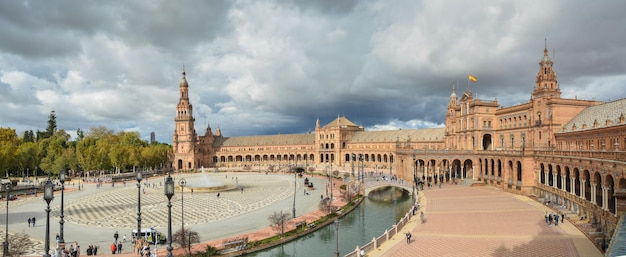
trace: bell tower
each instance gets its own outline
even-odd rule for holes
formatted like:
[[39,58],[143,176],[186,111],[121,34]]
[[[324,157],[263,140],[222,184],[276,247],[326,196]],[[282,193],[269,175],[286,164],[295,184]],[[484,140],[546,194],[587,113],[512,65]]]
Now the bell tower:
[[173,137],[173,145],[174,159],[173,165],[174,169],[189,169],[194,168],[196,134],[194,126],[195,119],[193,116],[193,108],[189,101],[188,92],[188,84],[186,80],[186,74],[183,70],[181,81],[179,85],[180,94],[179,101],[176,107],[177,113],[175,119],[175,131]]
[[556,74],[553,69],[553,60],[549,57],[547,47],[547,39],[546,41],[544,51],[544,55],[539,63],[540,68],[537,74],[536,79],[536,84],[534,90],[532,94],[535,99],[540,98],[560,98],[561,92],[558,87],[557,78]]

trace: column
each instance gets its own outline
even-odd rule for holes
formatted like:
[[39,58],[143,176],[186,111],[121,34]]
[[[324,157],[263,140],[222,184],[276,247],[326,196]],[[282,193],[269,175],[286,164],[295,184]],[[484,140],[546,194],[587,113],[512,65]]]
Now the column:
[[545,181],[545,185],[548,185],[549,183],[549,173],[544,171]]
[[580,190],[579,190],[581,194],[580,193],[580,198],[585,198],[585,193],[586,195],[585,188],[586,180],[581,180],[581,184],[578,186],[580,186]]
[[551,174],[553,175],[553,180],[552,180],[553,182],[552,187],[555,188],[557,187],[557,174],[555,173]]
[[464,174],[465,176],[464,171],[464,166],[461,166],[461,179],[464,179],[465,178]]
[[562,189],[560,190],[567,191],[566,183],[567,177],[563,176],[561,176],[561,181]]
[[476,167],[472,166],[472,179],[475,179],[475,174],[474,176],[475,172],[474,174],[475,170],[475,168]]
[[571,177],[570,178],[570,194],[574,195],[575,193],[575,178]]
[[594,182],[595,183],[591,183],[591,203],[596,204],[596,188],[597,184]]
[[610,188],[611,187],[607,186],[603,185],[602,188],[603,194],[602,199],[602,209],[606,211],[608,210],[608,192]]

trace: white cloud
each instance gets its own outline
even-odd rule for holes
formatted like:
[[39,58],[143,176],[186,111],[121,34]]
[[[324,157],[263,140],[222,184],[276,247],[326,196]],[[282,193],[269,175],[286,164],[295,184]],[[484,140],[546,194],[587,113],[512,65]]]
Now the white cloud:
[[[18,129],[43,129],[50,110],[56,110],[59,126],[71,131],[103,125],[111,129],[139,131],[145,139],[154,130],[159,140],[170,142],[181,72],[185,64],[198,133],[203,133],[207,123],[228,135],[303,133],[311,129],[318,116],[324,124],[341,114],[373,130],[441,126],[452,82],[461,90],[469,72],[480,78],[471,88],[480,98],[497,99],[504,105],[522,103],[529,99],[546,37],[552,55],[556,51],[555,66],[564,97],[606,100],[626,97],[622,88],[626,81],[626,51],[621,30],[626,18],[621,13],[626,3],[591,3],[583,1],[553,2],[538,1],[510,2],[475,1],[345,1],[242,1],[197,2],[195,8],[181,8],[186,5],[169,1],[137,2],[97,2],[64,3],[30,2],[28,9],[17,2],[0,2],[0,33],[6,36],[0,42],[0,108],[13,110],[0,116],[0,124]],[[71,10],[75,15],[59,17],[47,10]]]

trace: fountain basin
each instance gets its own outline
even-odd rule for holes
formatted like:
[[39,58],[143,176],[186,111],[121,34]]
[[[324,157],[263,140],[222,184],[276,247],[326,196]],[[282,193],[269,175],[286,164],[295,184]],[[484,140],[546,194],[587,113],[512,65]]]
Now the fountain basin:
[[183,187],[177,186],[175,188],[176,192],[180,192],[181,190],[184,192],[192,192],[192,188],[194,193],[203,193],[220,192],[234,190],[238,188],[236,186],[228,185],[222,185],[220,186],[199,187],[193,186],[194,187],[187,186]]

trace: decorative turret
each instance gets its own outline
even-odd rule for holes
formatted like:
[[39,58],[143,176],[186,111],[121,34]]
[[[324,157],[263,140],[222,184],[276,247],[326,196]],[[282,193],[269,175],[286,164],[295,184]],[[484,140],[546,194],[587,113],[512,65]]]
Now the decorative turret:
[[544,55],[539,63],[540,68],[537,74],[536,79],[536,85],[534,90],[532,94],[535,99],[540,97],[547,98],[555,97],[556,98],[560,98],[561,91],[558,87],[557,77],[553,69],[553,63],[552,59],[548,56],[547,41],[544,47]]
[[455,85],[453,85],[452,89],[452,93],[451,93],[449,102],[448,107],[451,108],[455,108],[453,107],[457,106],[457,102],[458,100],[455,89]]
[[173,144],[178,148],[174,151],[181,152],[194,152],[195,147],[196,135],[194,127],[195,118],[193,116],[193,108],[189,101],[188,94],[188,84],[186,80],[186,74],[184,70],[182,73],[182,78],[179,87],[180,94],[179,101],[176,107],[177,113],[175,119],[176,127],[173,138]]

